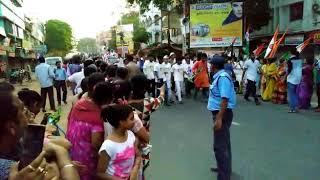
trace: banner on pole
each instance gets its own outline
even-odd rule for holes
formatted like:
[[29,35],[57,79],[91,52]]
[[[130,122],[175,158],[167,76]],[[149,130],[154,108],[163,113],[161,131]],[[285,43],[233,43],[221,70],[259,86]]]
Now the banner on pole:
[[229,47],[236,36],[236,40],[233,46],[242,46],[243,26],[243,21],[242,17],[243,13],[243,2],[230,2],[226,3],[210,3],[194,4],[190,5],[190,48],[211,47]]

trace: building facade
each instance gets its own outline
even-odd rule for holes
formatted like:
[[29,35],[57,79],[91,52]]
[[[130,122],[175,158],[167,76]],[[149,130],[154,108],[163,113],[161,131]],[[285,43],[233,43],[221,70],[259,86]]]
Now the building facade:
[[8,77],[9,73],[14,69],[19,68],[25,68],[25,64],[35,64],[34,59],[36,59],[36,55],[40,53],[45,55],[46,51],[44,44],[43,46],[45,32],[44,25],[38,20],[34,18],[30,18],[26,17],[23,8],[22,9],[23,4],[21,0],[1,0],[0,3],[0,77]]
[[150,3],[149,8],[149,10],[144,13],[140,15],[139,19],[142,24],[143,24],[147,31],[148,32],[149,32],[151,36],[150,37],[149,44],[158,43],[159,43],[162,41],[161,34],[162,21],[161,20],[161,10],[153,5],[153,3]]
[[313,43],[306,48],[300,55],[304,58],[313,58],[319,56],[320,52],[320,10],[320,0],[270,0],[271,16],[270,20],[267,26],[262,27],[261,30],[253,32],[251,36],[253,43],[255,46],[260,43],[264,42],[268,44],[277,26],[279,26],[280,34],[284,33],[288,29],[287,34],[284,42],[281,44],[278,55],[293,48],[294,48],[305,40],[310,37],[314,37]]

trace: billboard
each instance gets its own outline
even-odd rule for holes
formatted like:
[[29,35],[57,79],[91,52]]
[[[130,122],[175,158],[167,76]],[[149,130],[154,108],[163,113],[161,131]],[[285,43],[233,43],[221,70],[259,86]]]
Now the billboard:
[[243,21],[242,17],[243,11],[243,2],[229,2],[225,3],[211,3],[191,4],[190,7],[190,48],[213,47],[227,47],[231,45],[232,41],[236,38],[234,46],[242,46],[243,30]]
[[[129,53],[133,53],[134,49],[134,43],[132,39],[133,37],[133,24],[127,24],[125,25],[118,25],[116,31],[117,35],[116,36],[116,41],[117,47],[121,47],[123,44],[123,46],[127,46],[128,48]],[[124,34],[123,35],[123,42],[121,42],[120,33]]]

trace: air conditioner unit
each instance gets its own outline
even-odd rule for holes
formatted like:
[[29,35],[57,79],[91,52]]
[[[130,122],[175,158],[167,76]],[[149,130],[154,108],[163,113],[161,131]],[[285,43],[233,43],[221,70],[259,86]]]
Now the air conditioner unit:
[[318,3],[314,3],[312,7],[313,13],[318,14],[320,14],[320,5]]

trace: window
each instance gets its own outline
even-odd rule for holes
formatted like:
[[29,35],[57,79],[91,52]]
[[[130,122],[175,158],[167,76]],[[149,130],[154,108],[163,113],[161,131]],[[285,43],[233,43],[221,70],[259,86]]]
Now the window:
[[303,12],[304,6],[303,2],[299,2],[297,3],[291,4],[289,8],[290,8],[290,21],[302,20],[303,18]]

